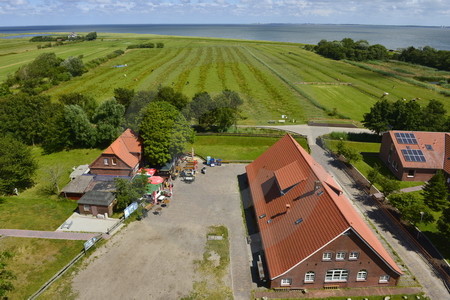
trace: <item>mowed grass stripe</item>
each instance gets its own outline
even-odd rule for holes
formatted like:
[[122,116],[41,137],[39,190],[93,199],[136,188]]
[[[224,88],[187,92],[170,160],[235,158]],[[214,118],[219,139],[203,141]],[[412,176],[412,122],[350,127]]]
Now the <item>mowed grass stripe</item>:
[[203,92],[201,91],[206,91],[206,81],[208,72],[211,66],[212,58],[212,48],[210,47],[206,47],[206,52],[200,66],[199,73],[199,78],[197,86],[199,87],[198,91]]
[[183,93],[186,88],[191,84],[188,78],[194,67],[198,65],[201,58],[201,52],[202,54],[201,48],[192,48],[193,53],[192,54],[192,58],[190,61],[186,60],[182,71],[178,77],[175,85],[175,89],[178,91]]
[[217,73],[221,83],[222,89],[223,90],[227,89],[226,79],[227,79],[225,72],[225,63],[223,53],[223,47],[216,47],[217,59],[216,63],[217,69]]
[[[292,94],[295,94],[296,100],[295,102],[297,105],[302,107],[302,111],[307,119],[313,118],[324,117],[325,115],[322,109],[322,106],[319,105],[316,100],[306,93],[294,85],[281,74],[274,69],[270,66],[263,60],[252,52],[247,48],[245,48],[251,56],[259,62],[265,67],[281,81]],[[301,118],[296,120],[302,120]]]
[[175,79],[173,73],[186,59],[190,54],[193,48],[186,48],[181,50],[176,57],[167,62],[156,70],[155,73],[157,75],[150,89],[155,88],[160,85],[164,85],[171,86],[171,84]]

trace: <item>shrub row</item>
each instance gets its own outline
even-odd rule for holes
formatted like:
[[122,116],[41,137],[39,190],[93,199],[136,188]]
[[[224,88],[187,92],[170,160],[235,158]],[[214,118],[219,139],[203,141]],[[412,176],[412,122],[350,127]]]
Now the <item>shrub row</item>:
[[[128,46],[127,49],[147,48],[155,48],[155,44],[153,43],[144,43],[140,44],[133,44]],[[164,48],[164,43],[159,42],[157,43],[156,44],[156,48]]]
[[88,68],[92,68],[96,67],[101,64],[109,60],[119,56],[125,53],[123,50],[118,49],[118,50],[113,51],[113,52],[106,55],[107,56],[97,58],[90,61],[86,63],[86,67]]

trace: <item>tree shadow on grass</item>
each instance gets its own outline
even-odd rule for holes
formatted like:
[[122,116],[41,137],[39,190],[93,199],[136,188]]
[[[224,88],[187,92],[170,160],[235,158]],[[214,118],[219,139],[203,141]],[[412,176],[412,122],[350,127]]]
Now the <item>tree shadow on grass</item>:
[[379,155],[374,155],[371,153],[362,153],[363,161],[372,168],[375,168],[378,164],[379,168],[379,173],[387,178],[397,180],[397,179],[388,168],[384,163],[378,156]]

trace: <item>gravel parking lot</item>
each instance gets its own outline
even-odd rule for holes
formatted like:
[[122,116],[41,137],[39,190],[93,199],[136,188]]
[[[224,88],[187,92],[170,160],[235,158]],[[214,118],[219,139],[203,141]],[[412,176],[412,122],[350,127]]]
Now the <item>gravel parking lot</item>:
[[195,281],[200,280],[195,271],[194,260],[202,259],[208,225],[224,225],[229,229],[231,259],[229,276],[223,280],[233,291],[234,299],[249,299],[251,287],[250,265],[241,210],[240,197],[237,176],[245,172],[245,164],[231,164],[207,169],[206,174],[198,174],[195,182],[188,184],[177,179],[174,188],[174,196],[167,208],[163,208],[161,216],[150,213],[146,219],[131,224],[112,237],[110,241],[94,253],[86,266],[73,278],[73,290],[78,293],[80,299],[106,298],[115,299],[178,299],[189,294]]

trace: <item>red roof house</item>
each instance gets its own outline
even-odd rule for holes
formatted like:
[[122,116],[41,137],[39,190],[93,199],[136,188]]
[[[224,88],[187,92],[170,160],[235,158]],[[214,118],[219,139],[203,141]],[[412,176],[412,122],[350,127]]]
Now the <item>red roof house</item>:
[[101,175],[124,176],[128,176],[133,177],[138,170],[142,155],[142,146],[138,137],[131,129],[127,129],[89,166],[91,174]]
[[290,135],[286,135],[253,162],[246,167],[247,175],[266,264],[266,274],[272,288],[312,288],[335,287],[360,287],[396,284],[402,272],[371,230],[365,223],[334,180]]
[[448,174],[450,167],[448,157],[450,145],[449,133],[439,132],[401,131],[390,131],[383,134],[380,152],[380,158],[388,167],[397,178],[404,181],[428,181],[435,174],[437,170],[445,170]]

